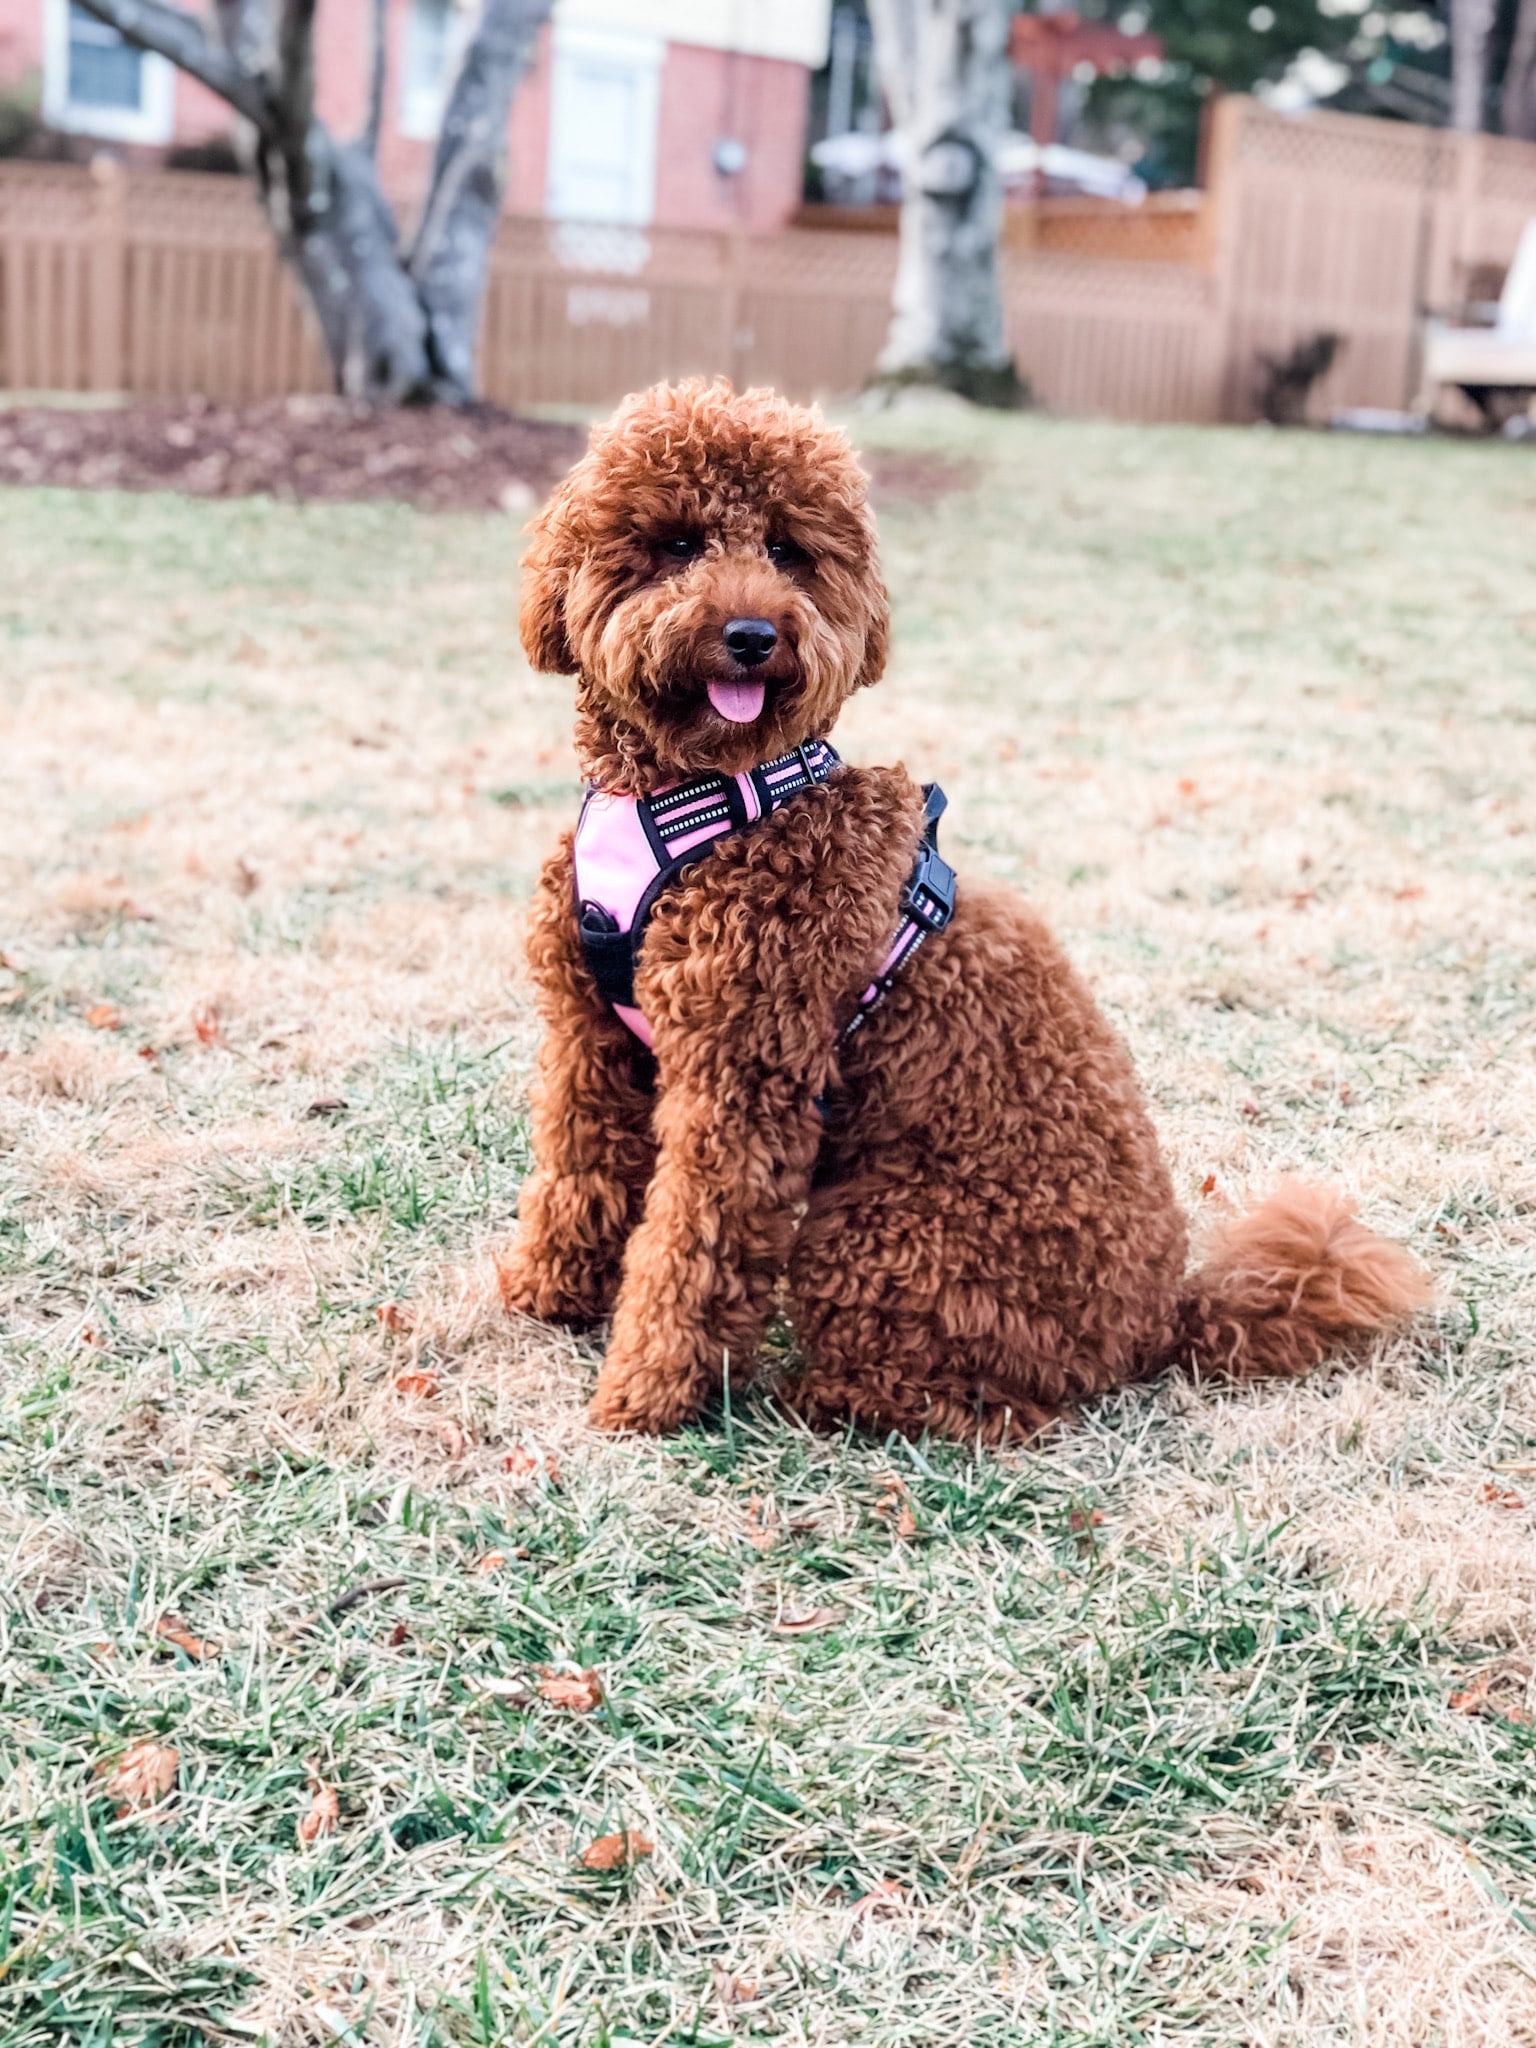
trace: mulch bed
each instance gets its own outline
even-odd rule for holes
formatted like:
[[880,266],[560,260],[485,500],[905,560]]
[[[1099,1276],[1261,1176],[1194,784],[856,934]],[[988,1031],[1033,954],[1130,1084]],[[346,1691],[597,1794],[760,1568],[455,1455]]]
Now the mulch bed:
[[21,408],[0,411],[0,483],[134,490],[171,490],[202,497],[272,496],[292,500],[398,500],[440,511],[530,510],[584,449],[586,432],[575,425],[528,420],[484,404],[460,410],[379,408],[338,398],[297,397],[238,407],[191,401],[102,409]]
[[[344,399],[305,396],[235,407],[195,400],[105,408],[0,408],[0,484],[175,491],[202,497],[270,496],[288,500],[395,500],[433,511],[531,511],[587,445],[584,427],[530,420],[483,403],[460,410],[380,408]],[[975,480],[975,465],[919,452],[873,453],[867,462],[878,497],[928,500],[966,487]]]

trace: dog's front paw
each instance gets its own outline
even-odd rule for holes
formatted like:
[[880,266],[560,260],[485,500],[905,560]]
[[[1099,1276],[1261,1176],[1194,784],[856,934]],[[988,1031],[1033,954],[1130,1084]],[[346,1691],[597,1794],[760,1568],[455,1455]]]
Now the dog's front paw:
[[594,1426],[607,1432],[658,1435],[677,1428],[697,1415],[704,1392],[694,1376],[677,1370],[674,1365],[661,1370],[615,1357],[611,1349],[588,1409],[588,1417]]
[[498,1282],[504,1307],[510,1312],[523,1314],[541,1321],[584,1326],[601,1319],[611,1308],[615,1281],[587,1266],[542,1257],[520,1244],[497,1261]]

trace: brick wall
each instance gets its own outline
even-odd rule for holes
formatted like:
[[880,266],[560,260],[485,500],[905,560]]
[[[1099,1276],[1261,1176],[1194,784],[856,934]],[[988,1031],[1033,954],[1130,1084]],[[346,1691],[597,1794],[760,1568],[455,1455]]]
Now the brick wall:
[[[810,73],[798,63],[687,44],[669,44],[661,75],[654,224],[671,227],[723,227],[737,221],[759,232],[785,224],[800,199]],[[354,134],[363,120],[368,68],[368,0],[328,0],[316,12],[318,111],[336,133]],[[546,29],[537,58],[515,100],[510,128],[507,205],[510,212],[537,214],[543,210],[549,145],[552,39]],[[389,74],[380,156],[385,188],[408,209],[420,198],[429,173],[433,144],[401,133],[397,122],[409,0],[388,0]],[[0,91],[40,72],[44,55],[44,0],[0,0]],[[176,77],[174,142],[195,143],[228,133],[231,118],[222,101],[182,73]],[[730,178],[714,169],[714,145],[724,137],[740,142],[747,152],[745,168]],[[147,152],[131,148],[120,153],[142,162]]]
[[[810,75],[803,66],[781,60],[675,43],[669,46],[661,82],[655,222],[665,226],[722,227],[739,220],[757,232],[784,226],[801,199]],[[743,171],[728,179],[713,168],[714,145],[725,137],[742,143],[748,153]]]

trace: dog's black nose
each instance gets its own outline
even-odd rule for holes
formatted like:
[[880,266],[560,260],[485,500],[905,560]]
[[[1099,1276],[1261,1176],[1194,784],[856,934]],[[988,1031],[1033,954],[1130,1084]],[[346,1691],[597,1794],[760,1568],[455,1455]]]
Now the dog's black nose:
[[778,639],[776,628],[768,621],[760,618],[736,618],[727,623],[723,636],[726,647],[737,663],[748,668],[760,665],[770,657]]

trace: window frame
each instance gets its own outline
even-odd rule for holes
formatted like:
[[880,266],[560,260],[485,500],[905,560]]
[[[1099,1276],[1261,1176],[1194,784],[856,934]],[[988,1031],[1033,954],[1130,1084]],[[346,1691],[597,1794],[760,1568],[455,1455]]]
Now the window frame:
[[553,36],[545,207],[546,216],[554,220],[591,221],[592,215],[572,209],[561,198],[558,169],[566,129],[576,113],[571,98],[571,65],[582,61],[604,63],[630,71],[639,82],[638,127],[633,203],[624,214],[599,221],[597,225],[644,228],[654,221],[660,134],[659,118],[662,74],[669,45],[663,37],[562,22],[556,19]]
[[95,106],[70,99],[70,0],[44,0],[44,70],[42,111],[45,121],[55,129],[97,137],[103,140],[155,145],[169,144],[174,132],[176,83],[174,65],[154,52],[140,51],[140,92],[138,108]]

